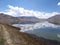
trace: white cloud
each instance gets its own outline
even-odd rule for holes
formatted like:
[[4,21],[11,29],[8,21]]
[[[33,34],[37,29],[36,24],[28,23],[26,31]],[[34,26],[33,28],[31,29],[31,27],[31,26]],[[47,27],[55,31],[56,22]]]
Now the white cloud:
[[60,6],[60,2],[59,1],[57,5]]
[[34,16],[38,18],[48,18],[55,15],[56,14],[60,14],[60,13],[56,12],[48,13],[38,11],[30,10],[25,9],[21,7],[16,7],[9,5],[8,6],[9,8],[7,12],[3,12],[3,13],[8,14],[12,16]]

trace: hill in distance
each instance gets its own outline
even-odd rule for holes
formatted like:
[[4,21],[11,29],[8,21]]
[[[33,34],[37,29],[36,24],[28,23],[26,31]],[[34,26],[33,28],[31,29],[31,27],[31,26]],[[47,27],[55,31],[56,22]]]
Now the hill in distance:
[[7,24],[13,24],[18,23],[19,19],[15,17],[10,16],[6,14],[0,13],[0,23]]
[[58,25],[60,25],[60,14],[54,16],[49,18],[48,21],[48,22]]

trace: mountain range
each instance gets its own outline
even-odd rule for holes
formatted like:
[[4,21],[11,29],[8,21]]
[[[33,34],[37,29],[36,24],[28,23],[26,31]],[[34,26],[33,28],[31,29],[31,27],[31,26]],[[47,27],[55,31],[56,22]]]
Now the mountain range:
[[47,19],[41,19],[31,16],[28,17],[26,16],[15,17],[2,13],[0,13],[0,23],[7,24],[29,24],[33,23],[34,24],[35,23],[47,21],[54,24],[60,25],[60,14],[58,14]]
[[18,24],[24,23],[25,24],[30,23],[28,24],[35,23],[45,21],[45,19],[39,19],[35,17],[30,16],[30,17],[23,16],[19,17],[14,17],[6,14],[0,13],[0,23],[11,24],[16,24],[20,23]]
[[21,20],[21,23],[27,23],[28,24],[41,22],[45,21],[47,19],[41,19],[31,16],[26,17],[28,16],[22,16],[20,17],[16,17]]

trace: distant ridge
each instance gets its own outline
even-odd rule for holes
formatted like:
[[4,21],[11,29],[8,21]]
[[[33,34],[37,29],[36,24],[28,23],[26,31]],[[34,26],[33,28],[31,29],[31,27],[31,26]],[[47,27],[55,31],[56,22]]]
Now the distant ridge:
[[60,14],[54,16],[49,18],[48,21],[48,22],[58,25],[60,25]]
[[[21,21],[22,19],[22,23],[25,23],[27,24],[30,23],[28,24],[32,23],[36,23],[46,21],[46,19],[40,19],[33,16],[20,16],[22,17],[18,17]],[[24,21],[26,22],[23,22]]]

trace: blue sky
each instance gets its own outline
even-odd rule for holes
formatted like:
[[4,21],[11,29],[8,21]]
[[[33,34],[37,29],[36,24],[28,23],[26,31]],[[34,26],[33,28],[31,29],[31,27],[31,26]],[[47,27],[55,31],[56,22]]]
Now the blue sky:
[[31,10],[43,12],[48,13],[56,12],[60,12],[60,5],[57,4],[60,2],[60,0],[0,0],[0,12],[3,11],[1,12],[8,10],[9,10],[8,4],[9,5],[16,7],[18,7],[21,8],[19,7],[26,9],[27,10]]
[[2,11],[8,8],[7,5],[11,5],[15,6],[22,7],[26,9],[31,9],[40,11],[51,12],[55,11],[60,12],[59,8],[60,9],[59,5],[58,7],[57,4],[59,1],[60,0],[0,0],[0,9],[1,7],[0,11]]

